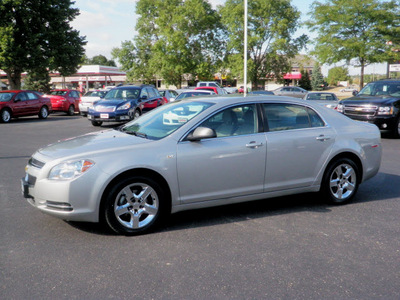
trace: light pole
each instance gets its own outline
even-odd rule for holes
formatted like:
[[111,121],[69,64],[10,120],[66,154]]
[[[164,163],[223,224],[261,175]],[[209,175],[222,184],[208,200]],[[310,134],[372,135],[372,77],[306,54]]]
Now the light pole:
[[244,95],[246,98],[247,92],[247,0],[244,0]]

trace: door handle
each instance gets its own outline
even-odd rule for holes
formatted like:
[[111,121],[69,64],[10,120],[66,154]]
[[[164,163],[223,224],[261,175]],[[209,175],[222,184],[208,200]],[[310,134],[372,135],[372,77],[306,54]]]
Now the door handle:
[[316,137],[316,140],[323,142],[329,140],[330,138],[331,137],[326,137],[323,135],[319,135],[321,136]]
[[251,143],[246,144],[246,147],[249,148],[255,148],[253,149],[263,146],[263,143],[262,142],[258,143],[254,141],[249,142]]

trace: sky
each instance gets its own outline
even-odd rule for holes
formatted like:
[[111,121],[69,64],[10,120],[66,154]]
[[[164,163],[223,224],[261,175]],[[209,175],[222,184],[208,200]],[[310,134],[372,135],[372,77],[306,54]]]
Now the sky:
[[[120,47],[123,41],[132,40],[135,35],[135,28],[137,16],[135,13],[136,0],[75,0],[74,7],[79,8],[80,14],[71,24],[73,28],[80,31],[80,35],[85,36],[87,41],[86,50],[87,57],[91,58],[97,55],[103,55],[112,60],[111,53],[112,48]],[[305,21],[309,18],[308,13],[313,0],[292,0],[292,5],[296,7],[301,13],[301,21]],[[386,66],[383,64],[376,65],[367,67],[366,74],[371,73],[378,73],[382,74],[386,73]],[[301,28],[297,31],[297,35],[306,34],[312,39],[313,33],[309,32],[306,28]],[[226,0],[209,0],[214,8],[218,5],[222,5]],[[348,67],[350,75],[356,75],[360,73],[359,68]],[[328,66],[323,66],[322,71],[326,77]]]

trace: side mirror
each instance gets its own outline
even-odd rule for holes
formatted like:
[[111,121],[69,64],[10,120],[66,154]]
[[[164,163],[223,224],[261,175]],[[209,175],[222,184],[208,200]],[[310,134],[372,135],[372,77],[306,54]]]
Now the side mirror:
[[358,93],[358,91],[354,90],[352,93],[353,96],[356,96]]
[[193,132],[188,135],[186,139],[192,142],[199,141],[203,139],[213,138],[217,137],[215,130],[207,127],[197,127]]
[[147,100],[148,98],[148,96],[146,95],[144,95],[139,99],[143,100]]

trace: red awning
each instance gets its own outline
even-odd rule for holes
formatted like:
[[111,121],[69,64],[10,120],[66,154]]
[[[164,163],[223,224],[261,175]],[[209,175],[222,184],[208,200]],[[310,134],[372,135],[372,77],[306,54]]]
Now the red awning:
[[299,72],[292,72],[290,73],[286,73],[283,77],[284,79],[288,79],[293,80],[293,79],[297,80],[301,79],[301,73]]

